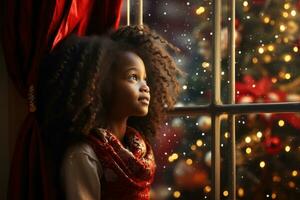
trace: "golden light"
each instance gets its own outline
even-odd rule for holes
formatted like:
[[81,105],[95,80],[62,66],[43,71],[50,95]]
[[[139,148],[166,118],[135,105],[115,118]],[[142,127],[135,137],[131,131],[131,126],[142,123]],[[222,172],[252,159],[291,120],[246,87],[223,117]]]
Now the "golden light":
[[169,162],[173,162],[174,160],[172,156],[169,156],[168,159]]
[[259,164],[260,167],[263,168],[265,167],[266,163],[263,161],[262,160]]
[[178,191],[174,191],[173,195],[175,199],[176,198],[179,198],[181,195],[182,194]]
[[271,79],[272,83],[276,83],[277,82],[277,78],[274,77]]
[[298,174],[297,170],[293,170],[291,174],[292,174],[293,177],[297,176]]
[[264,48],[263,47],[259,47],[258,50],[259,53],[262,54],[264,53]]
[[262,132],[260,131],[259,130],[256,134],[258,138],[261,138],[262,136]]
[[295,187],[295,183],[292,181],[290,181],[289,180],[288,185],[290,188],[294,188]]
[[291,78],[291,74],[290,73],[286,73],[285,75],[285,79],[287,79],[287,80]]
[[252,151],[250,147],[247,147],[245,151],[246,151],[247,154],[251,154],[251,150]]
[[207,193],[209,193],[211,191],[211,187],[209,186],[205,186],[204,188],[204,192]]
[[244,1],[243,4],[244,7],[247,7],[249,5],[247,1]]
[[238,191],[238,195],[239,197],[243,197],[245,193],[243,188],[239,188]]
[[269,23],[270,21],[270,17],[266,16],[263,18],[263,22],[265,23]]
[[285,123],[284,120],[279,120],[278,123],[279,126],[282,127],[283,127]]
[[191,145],[191,150],[194,150],[192,151],[196,150],[197,146],[195,145]]
[[193,160],[189,158],[189,159],[186,160],[186,164],[188,165],[192,165],[193,164]]
[[268,45],[267,49],[272,52],[272,50],[273,52],[275,48],[274,45]]
[[284,25],[280,25],[279,29],[282,33],[283,32],[286,30],[286,26]]
[[292,60],[292,56],[288,54],[286,54],[286,56],[285,54],[283,58],[285,62],[290,62]]
[[203,62],[202,65],[203,68],[207,68],[211,65],[207,62]]
[[174,160],[178,159],[178,154],[177,153],[173,153],[172,156]]
[[292,16],[296,16],[297,12],[296,14],[296,10],[292,10],[291,13]]
[[254,64],[258,63],[258,60],[255,56],[254,58],[253,56],[252,61]]
[[285,19],[286,18],[289,16],[288,11],[287,13],[286,11],[282,13],[282,15]]
[[202,6],[201,6],[196,10],[196,14],[199,15],[203,14],[205,12],[205,8]]
[[285,148],[285,151],[288,152],[291,150],[291,147],[287,145]]
[[196,142],[196,144],[199,148],[200,147],[203,145],[203,141],[200,139],[199,138]]
[[182,88],[184,90],[188,89],[187,88],[187,85],[183,85]]
[[226,190],[224,191],[223,192],[223,196],[227,197],[229,194],[230,193]]
[[250,143],[251,141],[251,139],[248,135],[245,139],[246,144],[247,143]]
[[227,132],[225,132],[224,136],[227,140],[229,137],[229,133]]
[[284,5],[284,9],[289,9],[290,8],[290,4],[289,3],[285,3]]
[[296,52],[300,51],[299,50],[297,46],[295,46],[294,48],[293,46],[293,51]]
[[272,59],[270,55],[265,55],[263,59],[265,62],[266,63],[270,63]]
[[289,42],[289,38],[288,37],[284,37],[283,40],[284,43],[288,43]]
[[276,199],[277,196],[276,193],[272,193],[271,197],[272,199]]

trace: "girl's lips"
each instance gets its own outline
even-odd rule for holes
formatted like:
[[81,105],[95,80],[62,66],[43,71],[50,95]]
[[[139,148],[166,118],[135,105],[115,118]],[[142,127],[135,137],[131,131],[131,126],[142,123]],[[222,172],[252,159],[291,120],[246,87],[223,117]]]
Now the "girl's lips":
[[147,98],[140,98],[138,99],[141,103],[149,105],[149,99]]

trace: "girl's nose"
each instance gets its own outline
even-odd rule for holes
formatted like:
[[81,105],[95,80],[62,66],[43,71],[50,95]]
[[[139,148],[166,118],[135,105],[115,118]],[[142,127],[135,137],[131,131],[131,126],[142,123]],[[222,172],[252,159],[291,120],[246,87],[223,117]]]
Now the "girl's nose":
[[143,83],[140,88],[141,93],[142,92],[146,92],[149,93],[150,91],[150,90],[149,86],[145,83]]

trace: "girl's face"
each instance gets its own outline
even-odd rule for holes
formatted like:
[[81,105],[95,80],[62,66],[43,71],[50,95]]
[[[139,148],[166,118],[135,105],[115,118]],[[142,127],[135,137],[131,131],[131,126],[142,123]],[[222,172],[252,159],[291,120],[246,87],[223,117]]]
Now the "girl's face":
[[140,57],[136,54],[132,52],[126,51],[121,53],[116,57],[115,73],[113,77],[112,84],[112,89],[111,110],[112,114],[115,114],[123,117],[138,116],[143,116],[147,115],[150,99],[150,90],[147,84],[146,79],[147,77],[145,68],[144,63]]

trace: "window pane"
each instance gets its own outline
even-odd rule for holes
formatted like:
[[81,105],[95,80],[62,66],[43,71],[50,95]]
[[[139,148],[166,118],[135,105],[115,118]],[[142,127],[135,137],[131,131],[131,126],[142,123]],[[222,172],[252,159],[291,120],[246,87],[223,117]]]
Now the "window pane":
[[211,120],[209,116],[190,117],[188,116],[171,117],[158,133],[157,142],[155,148],[157,167],[157,171],[151,194],[152,199],[157,200],[182,199],[188,200],[199,199],[210,199],[211,183]]
[[300,113],[275,114],[265,113],[261,114],[241,115],[237,117],[236,146],[237,182],[237,195],[238,199],[252,200],[253,199],[300,199],[300,159],[299,155],[300,151],[300,140],[299,136],[300,130]]
[[[180,54],[174,54],[177,64],[188,74],[185,80],[182,81],[182,86],[183,90],[182,94],[178,99],[178,106],[186,106],[198,104],[205,104],[209,103],[211,92],[211,77],[212,35],[212,23],[211,2],[207,1],[184,1],[180,0],[164,1],[160,1],[144,0],[144,23],[157,32],[181,50]],[[126,5],[123,5],[124,11],[122,19],[124,26],[126,23]]]
[[299,15],[299,2],[294,0],[286,1],[273,0],[271,1],[263,1],[257,0],[253,1],[241,0],[237,0],[236,3],[236,60],[237,82],[236,86],[237,92],[237,103],[253,103],[258,102],[262,103],[277,102],[285,102],[300,101],[300,58],[299,54],[300,50],[299,35],[300,32],[299,25],[300,20]]

